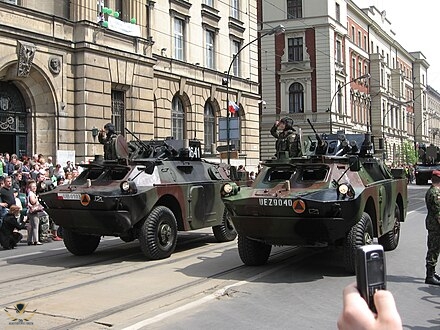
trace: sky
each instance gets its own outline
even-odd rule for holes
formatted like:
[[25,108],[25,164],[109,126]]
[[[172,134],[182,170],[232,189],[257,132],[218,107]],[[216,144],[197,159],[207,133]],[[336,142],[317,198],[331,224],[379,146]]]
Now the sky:
[[391,22],[391,27],[395,34],[395,38],[403,48],[410,52],[415,51],[421,51],[425,57],[430,66],[427,75],[427,82],[431,87],[440,92],[440,39],[438,35],[440,19],[440,0],[419,0],[415,1],[407,0],[352,0],[359,8],[366,8],[373,5],[380,11],[385,10],[387,19]]

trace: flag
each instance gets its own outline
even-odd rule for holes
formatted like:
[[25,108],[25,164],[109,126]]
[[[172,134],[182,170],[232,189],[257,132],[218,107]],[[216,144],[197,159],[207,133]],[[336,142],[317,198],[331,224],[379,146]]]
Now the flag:
[[229,101],[228,110],[233,114],[239,111],[239,107],[235,102],[231,101]]

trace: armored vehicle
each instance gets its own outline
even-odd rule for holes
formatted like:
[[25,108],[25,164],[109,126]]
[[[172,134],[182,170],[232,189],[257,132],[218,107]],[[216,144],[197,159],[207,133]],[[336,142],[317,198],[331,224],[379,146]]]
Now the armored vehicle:
[[239,187],[232,183],[225,184],[222,189],[223,199],[238,234],[238,252],[245,265],[260,265],[266,263],[270,255],[272,245],[319,246],[342,246],[344,250],[344,263],[347,270],[353,273],[355,268],[355,251],[358,246],[372,243],[375,237],[386,250],[392,250],[397,247],[400,236],[400,224],[405,218],[407,210],[407,185],[403,170],[393,175],[381,160],[373,156],[373,147],[370,134],[337,134],[317,135],[303,138],[303,157],[288,158],[286,154],[278,153],[276,159],[267,160],[251,187]]
[[101,236],[116,236],[127,242],[138,239],[142,251],[148,259],[160,259],[169,257],[175,249],[178,231],[185,231],[207,227],[212,227],[216,239],[221,242],[235,239],[236,234],[221,199],[220,190],[222,185],[228,178],[229,170],[227,165],[207,162],[201,158],[201,143],[196,140],[180,140],[144,141],[137,139],[128,143],[119,135],[114,143],[116,159],[106,160],[95,156],[95,160],[89,164],[83,165],[84,169],[78,177],[71,184],[59,186],[49,192],[40,195],[47,206],[46,210],[55,223],[62,227],[65,246],[74,255],[85,255],[93,253],[99,245]]
[[424,144],[419,146],[418,151],[418,158],[419,158],[418,162],[415,166],[414,171],[415,169],[415,177],[417,185],[426,185],[431,178],[433,170],[440,170],[440,153],[439,148],[431,144],[427,148]]

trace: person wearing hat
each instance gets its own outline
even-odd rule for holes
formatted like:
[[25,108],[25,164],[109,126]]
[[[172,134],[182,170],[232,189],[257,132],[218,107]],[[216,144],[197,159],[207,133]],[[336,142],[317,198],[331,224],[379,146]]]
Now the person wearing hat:
[[98,135],[98,141],[102,144],[104,145],[104,158],[105,160],[109,160],[116,159],[116,154],[114,145],[117,135],[115,132],[115,128],[113,124],[112,123],[108,123],[103,127],[105,128],[101,129]]
[[299,134],[295,134],[295,130],[293,127],[293,120],[289,117],[285,117],[280,120],[275,122],[270,131],[271,135],[277,139],[275,147],[276,147],[276,152],[277,158],[281,152],[288,151],[289,157],[298,157],[302,156],[301,142]]
[[432,184],[425,196],[425,201],[428,212],[425,221],[425,225],[428,232],[427,241],[426,268],[426,273],[425,284],[440,285],[440,276],[435,271],[436,266],[440,252],[440,170],[436,170],[432,172],[432,179],[431,177]]
[[20,223],[19,221],[21,209],[18,205],[12,205],[9,210],[8,214],[3,218],[3,222],[0,231],[0,243],[4,249],[12,249],[16,246],[18,242],[20,242],[24,235],[14,230],[17,229],[17,230],[26,229],[25,224]]

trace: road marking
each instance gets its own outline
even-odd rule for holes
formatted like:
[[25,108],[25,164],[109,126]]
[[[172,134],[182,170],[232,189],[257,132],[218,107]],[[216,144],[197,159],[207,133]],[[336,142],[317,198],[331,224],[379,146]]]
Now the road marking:
[[407,215],[417,211],[427,209],[425,208],[427,207],[423,206],[421,207],[420,207],[414,210],[407,212]]
[[176,308],[172,310],[162,313],[150,318],[144,320],[122,329],[123,330],[136,330],[163,320],[178,313],[192,309],[205,303],[206,302],[211,301],[225,295],[228,289],[244,285],[269,275],[291,265],[292,262],[283,264],[251,277],[245,280],[234,283],[235,284],[228,285],[220,289],[209,295],[187,304]]

